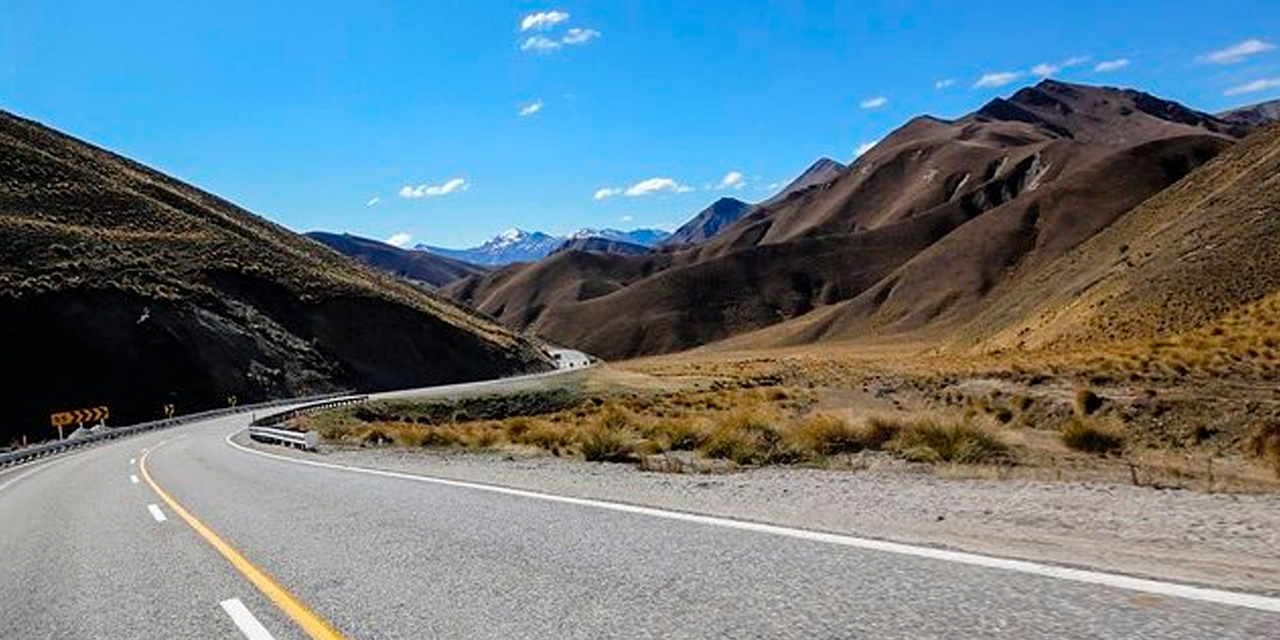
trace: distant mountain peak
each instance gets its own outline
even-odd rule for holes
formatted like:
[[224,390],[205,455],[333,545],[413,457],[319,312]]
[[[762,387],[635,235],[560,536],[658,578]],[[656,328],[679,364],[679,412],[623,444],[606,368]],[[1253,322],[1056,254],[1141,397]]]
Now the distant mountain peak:
[[665,239],[669,233],[655,229],[639,229],[628,231],[613,229],[580,229],[567,236],[559,236],[537,231],[528,231],[514,227],[504,231],[478,246],[464,249],[454,249],[418,244],[415,249],[478,265],[493,267],[519,262],[536,261],[550,254],[567,241],[591,238],[599,238],[610,241],[646,247],[653,246]]

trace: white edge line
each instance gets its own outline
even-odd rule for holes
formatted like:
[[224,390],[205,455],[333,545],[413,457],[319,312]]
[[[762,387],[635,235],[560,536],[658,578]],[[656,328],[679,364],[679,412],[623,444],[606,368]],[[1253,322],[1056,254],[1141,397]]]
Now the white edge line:
[[265,628],[245,605],[237,597],[220,602],[220,605],[244,636],[250,640],[275,640],[269,631]]
[[138,484],[139,480],[137,476],[131,474],[129,477],[130,482],[133,484]]
[[573,505],[787,537],[810,541],[1014,572],[1160,595],[1280,613],[1280,598],[1208,588],[1115,574],[908,544],[731,519],[600,500],[571,497],[492,485],[300,459],[251,449],[232,441],[233,432],[224,439],[226,443],[236,449],[256,455],[303,465],[488,492]]
[[68,460],[71,457],[61,457],[38,465],[16,474],[11,478],[2,484],[0,484],[0,492],[28,477],[36,473],[52,467]]
[[167,518],[160,508],[155,503],[146,505],[148,510],[157,522],[165,522]]

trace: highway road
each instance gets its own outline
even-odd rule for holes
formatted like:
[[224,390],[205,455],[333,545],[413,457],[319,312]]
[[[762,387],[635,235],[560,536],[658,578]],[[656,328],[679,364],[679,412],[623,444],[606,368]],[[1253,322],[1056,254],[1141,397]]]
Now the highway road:
[[1280,638],[1280,600],[1153,583],[1122,589],[1123,578],[1030,565],[725,520],[376,472],[301,463],[233,445],[227,437],[247,427],[249,415],[236,415],[142,435],[0,473],[0,638],[810,638]]

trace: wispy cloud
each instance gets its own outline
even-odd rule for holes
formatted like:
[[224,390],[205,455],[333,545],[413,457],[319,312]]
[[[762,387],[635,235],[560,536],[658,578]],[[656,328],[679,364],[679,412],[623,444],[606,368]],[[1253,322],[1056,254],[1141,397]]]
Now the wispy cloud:
[[535,99],[535,100],[527,103],[520,107],[518,114],[521,117],[526,117],[531,116],[539,112],[543,109],[543,102],[539,99]]
[[1239,63],[1257,54],[1268,52],[1277,48],[1274,44],[1257,39],[1248,39],[1219,50],[1197,57],[1197,62],[1226,65]]
[[1273,90],[1280,90],[1280,78],[1268,78],[1266,79],[1261,79],[1227,89],[1223,94],[1227,96],[1243,95]]
[[854,157],[856,158],[863,155],[875,147],[881,140],[874,140],[876,141],[864,142],[862,143],[856,148]]
[[982,75],[972,86],[973,89],[986,88],[996,88],[1005,86],[1023,78],[1023,72],[993,72]]
[[1129,59],[1123,58],[1118,59],[1103,61],[1094,66],[1094,71],[1100,73],[1113,72],[1128,67],[1131,63]]
[[637,197],[655,194],[660,192],[685,193],[696,191],[693,187],[681,184],[673,179],[665,177],[656,177],[640,181],[626,188],[618,187],[608,187],[597,189],[592,198],[596,200],[603,200],[620,195],[631,197]]
[[655,177],[638,182],[625,190],[624,195],[631,197],[643,196],[666,191],[678,193],[684,193],[692,190],[692,188],[681,185],[673,179],[664,177]]
[[621,216],[620,221],[626,223],[632,222],[634,220],[633,216],[629,215],[625,215]]
[[1055,75],[1068,68],[1079,66],[1088,62],[1089,58],[1085,56],[1074,56],[1058,63],[1041,63],[1034,66],[1030,69],[1030,73],[1043,78]]
[[956,84],[956,80],[954,79],[948,78],[935,81],[934,88],[938,90],[948,88]]
[[565,45],[576,45],[583,44],[600,36],[600,32],[594,29],[576,28],[570,28],[560,42]]
[[557,41],[541,35],[536,35],[528,38],[522,43],[520,49],[523,51],[531,51],[543,53],[555,50],[560,48],[561,44]]
[[405,185],[398,192],[400,197],[408,199],[418,199],[426,197],[433,197],[446,195],[469,189],[470,185],[465,178],[460,177],[451,179],[440,185]]
[[400,232],[388,237],[385,242],[390,245],[397,247],[402,247],[406,245],[411,241],[413,236],[410,233]]
[[718,186],[721,189],[726,189],[730,188],[735,189],[741,189],[746,185],[743,174],[738,171],[731,171],[723,177]]
[[571,17],[568,13],[560,11],[547,11],[545,12],[539,12],[527,15],[521,20],[521,31],[538,30],[546,30],[566,21]]
[[537,53],[548,53],[569,46],[583,45],[601,36],[601,32],[595,29],[583,28],[570,28],[559,38],[548,37],[547,35],[537,34],[527,37],[520,45],[521,51],[531,51]]
[[365,207],[372,207],[380,203],[381,199],[377,196],[370,198],[366,203]]
[[889,101],[887,97],[881,96],[877,96],[863,100],[859,104],[860,108],[865,109],[874,109],[882,107],[888,104]]

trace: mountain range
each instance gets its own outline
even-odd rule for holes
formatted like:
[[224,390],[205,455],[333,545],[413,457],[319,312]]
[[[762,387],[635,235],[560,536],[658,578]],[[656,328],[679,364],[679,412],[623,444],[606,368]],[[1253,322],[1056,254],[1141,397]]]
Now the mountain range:
[[681,350],[761,330],[756,346],[901,335],[927,336],[957,344],[979,344],[1029,320],[1016,311],[988,320],[982,331],[963,329],[979,314],[1020,297],[1049,268],[1112,227],[1121,224],[1145,201],[1191,175],[1259,127],[1257,116],[1217,117],[1138,91],[1046,80],[954,120],[923,116],[910,120],[848,166],[827,162],[773,198],[753,207],[711,237],[636,256],[567,251],[458,280],[441,291],[522,331],[530,331],[607,358],[622,358]]
[[453,249],[420,244],[414,249],[476,265],[489,266],[503,266],[515,263],[537,261],[551,254],[569,243],[587,238],[594,238],[643,247],[654,247],[672,234],[658,229],[640,229],[625,231],[614,229],[581,229],[565,236],[553,235],[537,231],[529,232],[513,227],[478,246],[464,249]]

